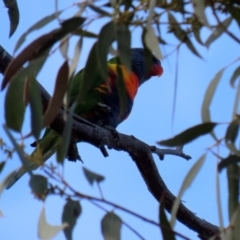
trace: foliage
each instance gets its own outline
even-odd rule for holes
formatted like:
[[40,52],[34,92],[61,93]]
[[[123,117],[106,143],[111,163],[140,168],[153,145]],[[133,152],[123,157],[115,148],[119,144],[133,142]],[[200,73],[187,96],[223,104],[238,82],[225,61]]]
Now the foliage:
[[[106,63],[108,54],[119,55],[121,63],[130,69],[130,57],[129,53],[131,38],[136,28],[140,28],[142,32],[142,43],[146,53],[150,51],[159,59],[166,58],[161,51],[163,45],[170,45],[168,38],[163,38],[162,32],[166,31],[176,38],[177,42],[172,53],[176,52],[178,57],[179,48],[186,46],[196,57],[203,58],[194,44],[195,40],[204,47],[209,48],[224,32],[233,40],[240,44],[239,34],[231,32],[230,27],[232,22],[236,22],[240,26],[240,8],[239,1],[201,0],[197,1],[171,0],[173,1],[159,0],[133,1],[129,0],[112,0],[104,3],[100,1],[79,1],[70,6],[77,10],[75,15],[67,19],[61,17],[67,9],[59,10],[43,18],[23,33],[16,44],[14,52],[19,51],[26,39],[33,31],[43,28],[52,21],[59,21],[59,27],[43,35],[24,48],[9,65],[4,75],[2,90],[8,86],[5,102],[5,130],[14,147],[11,151],[1,139],[0,146],[7,158],[11,157],[12,152],[16,151],[24,166],[31,176],[30,185],[32,191],[35,196],[43,200],[52,194],[68,198],[63,211],[61,226],[51,226],[46,221],[44,208],[39,219],[38,234],[41,239],[49,239],[63,229],[67,240],[72,238],[72,232],[78,218],[81,214],[81,206],[79,200],[87,199],[96,205],[100,202],[129,213],[158,227],[159,223],[154,222],[102,198],[97,198],[85,195],[77,191],[66,182],[62,175],[55,170],[57,164],[63,164],[71,139],[71,130],[73,122],[73,109],[64,109],[66,121],[62,140],[59,144],[56,166],[43,165],[45,176],[33,174],[27,162],[29,156],[24,150],[24,139],[32,135],[38,141],[43,127],[51,125],[62,107],[68,100],[68,85],[74,75],[81,51],[83,39],[92,38],[96,39],[88,58],[83,84],[79,90],[79,96],[83,97],[92,84],[94,73],[92,66],[98,66],[104,79],[107,78],[108,71]],[[216,143],[208,148],[188,173],[172,209],[171,225],[167,219],[162,204],[159,210],[160,228],[164,239],[174,239],[179,234],[172,230],[183,192],[189,187],[202,165],[207,153],[211,153],[219,158],[218,171],[227,167],[229,192],[229,218],[232,225],[239,226],[239,159],[240,155],[239,142],[239,135],[240,115],[239,111],[240,91],[240,57],[218,72],[214,78],[209,82],[209,86],[203,99],[202,110],[202,123],[190,128],[170,139],[161,141],[157,143],[173,147],[186,144],[205,134],[210,134]],[[219,83],[225,71],[234,64],[238,64],[231,77],[230,82],[231,87],[236,88],[236,94],[232,117],[228,123],[212,122],[210,107]],[[49,55],[54,54],[58,49],[65,60],[56,77],[54,93],[46,110],[43,115],[41,96],[36,78]],[[101,222],[102,232],[104,239],[120,239],[122,224],[128,225],[114,212],[103,209],[106,213]],[[17,2],[4,0],[5,5],[8,9],[10,25],[10,37],[17,28],[19,20],[19,14]],[[95,182],[98,186],[102,195],[100,184],[105,177],[84,168],[84,174],[91,185]],[[25,111],[29,104],[31,109],[31,133],[27,134],[23,132],[22,127],[24,121]],[[108,20],[99,32],[91,32],[87,29],[91,24],[103,18]],[[68,47],[73,36],[78,37],[74,56],[69,56]],[[213,130],[220,124],[226,126],[225,134],[219,138]],[[229,150],[229,157],[219,155],[217,149],[220,144]],[[228,234],[227,239],[234,239],[234,236],[238,236],[238,227],[233,229],[227,228]],[[204,42],[201,38],[201,33],[206,27],[213,32]],[[210,10],[217,23],[212,25],[205,13],[206,9]],[[0,194],[7,183],[11,174],[0,183]],[[0,164],[0,173],[7,163],[3,160]],[[125,94],[119,82],[119,93]],[[140,234],[128,226],[133,231],[141,238]],[[21,137],[20,142],[18,137],[14,137],[16,133]]]

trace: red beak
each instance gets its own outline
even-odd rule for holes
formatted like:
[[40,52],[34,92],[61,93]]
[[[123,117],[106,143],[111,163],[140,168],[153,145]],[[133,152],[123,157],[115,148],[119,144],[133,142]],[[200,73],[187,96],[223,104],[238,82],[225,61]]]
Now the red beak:
[[152,69],[151,67],[150,75],[152,76],[156,76],[160,77],[161,76],[163,72],[163,68],[158,64],[153,64]]

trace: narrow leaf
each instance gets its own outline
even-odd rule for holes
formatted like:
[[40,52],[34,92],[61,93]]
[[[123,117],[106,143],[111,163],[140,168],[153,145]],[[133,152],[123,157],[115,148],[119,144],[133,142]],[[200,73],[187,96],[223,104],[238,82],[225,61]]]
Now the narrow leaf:
[[23,71],[21,75],[21,73],[18,74],[19,79],[15,78],[11,83],[7,91],[5,99],[5,115],[6,125],[10,128],[16,131],[20,132],[22,127],[24,117],[25,109],[24,97],[24,92],[25,78],[26,76]]
[[94,181],[98,182],[98,183],[104,180],[105,178],[105,177],[89,170],[83,167],[84,174],[86,178],[91,185],[95,182]]
[[41,100],[40,93],[37,81],[36,82],[35,78],[30,78],[29,81],[30,81],[29,88],[29,100],[31,112],[31,126],[32,132],[37,141],[38,139],[43,125],[42,120],[43,111],[42,110],[42,105]]
[[223,73],[223,71],[226,69],[224,68],[220,70],[211,81],[209,85],[205,94],[204,99],[202,106],[202,120],[203,122],[207,122],[211,121],[210,112],[209,108],[210,106],[214,95],[217,87],[219,83]]
[[99,8],[92,4],[88,4],[88,7],[92,9],[94,11],[102,16],[111,16],[109,13],[100,8]]
[[190,41],[189,37],[186,37],[186,38],[185,42],[187,46],[192,52],[194,54],[200,58],[202,58],[202,57],[198,52],[191,41]]
[[98,36],[97,34],[81,29],[79,29],[77,30],[72,34],[77,35],[83,37],[93,38],[97,38]]
[[111,45],[115,37],[114,34],[115,29],[115,25],[112,21],[103,26],[99,34],[99,36],[96,49],[97,51],[97,53],[98,65],[101,71],[102,77],[103,75],[104,80],[107,80],[108,72],[107,61],[107,57],[110,45]]
[[45,212],[45,208],[43,208],[40,215],[38,223],[38,235],[41,240],[49,240],[53,238],[55,236],[61,231],[69,225],[66,223],[61,224],[63,225],[56,226],[48,224],[46,220]]
[[76,69],[77,65],[79,61],[80,56],[82,47],[83,38],[80,38],[77,42],[74,50],[74,54],[73,58],[71,62],[69,73],[70,78],[72,76],[73,76],[74,73]]
[[160,50],[158,38],[157,38],[154,30],[153,27],[148,27],[145,36],[145,43],[147,47],[151,50],[151,52],[155,54],[155,56],[159,59],[163,59],[162,54]]
[[[233,226],[233,229],[230,236],[232,237],[228,238],[230,240],[230,239],[237,240],[239,238],[240,234],[240,228],[238,227],[240,224],[240,204],[238,204],[237,207],[234,212],[232,216],[230,226]],[[225,235],[224,233],[224,237],[225,239]]]
[[227,18],[220,24],[218,24],[218,26],[216,28],[208,38],[206,41],[205,45],[208,47],[209,47],[211,43],[221,36],[223,32],[224,33],[225,32],[225,28],[229,28],[228,27],[230,24],[232,20],[232,17],[231,16]]
[[187,174],[183,182],[177,197],[172,208],[171,213],[171,218],[170,222],[172,227],[174,226],[176,220],[176,216],[179,206],[182,197],[184,193],[191,185],[196,176],[200,170],[205,160],[206,156],[204,153],[192,167]]
[[158,144],[172,147],[176,146],[185,145],[185,144],[190,142],[199,137],[208,133],[212,131],[213,129],[217,124],[218,123],[214,123],[210,122],[208,123],[203,123],[190,128],[186,130],[181,133],[170,139],[165,140],[158,142]]
[[10,30],[9,37],[11,37],[16,30],[19,23],[19,11],[18,7],[17,2],[16,0],[3,0],[4,3],[6,8],[8,8],[8,12],[10,23]]
[[69,225],[64,229],[64,233],[67,240],[72,240],[72,232],[76,224],[77,220],[80,215],[82,211],[81,206],[79,201],[75,201],[70,199],[67,199],[67,201],[64,207],[62,215],[62,223],[66,223]]
[[131,40],[131,33],[130,33],[128,25],[123,24],[119,24],[117,25],[116,26],[116,35],[118,46],[118,50],[121,63],[129,70],[131,70],[131,54],[130,50]]
[[54,119],[59,111],[59,110],[63,103],[63,99],[67,88],[69,71],[68,63],[69,62],[65,61],[60,68],[57,75],[55,87],[53,96],[50,101],[48,105],[48,107],[44,115],[44,125],[47,126],[51,124],[51,123]]
[[169,222],[167,218],[166,214],[164,210],[164,206],[162,202],[159,207],[159,217],[160,227],[162,235],[163,238],[161,239],[168,240],[176,240],[175,235]]
[[18,154],[23,166],[24,166],[24,167],[31,176],[33,175],[31,169],[28,159],[26,155],[23,151],[22,149],[17,143],[13,136],[8,128],[4,125],[3,127],[6,132],[7,135],[12,143],[14,148]]
[[3,191],[7,185],[10,179],[15,175],[15,171],[14,171],[10,173],[0,182],[0,198],[1,196]]
[[230,83],[233,88],[234,88],[234,86],[235,82],[238,78],[240,82],[240,66],[236,68],[230,80]]
[[[228,191],[228,207],[229,219],[231,219],[238,206],[239,202],[239,167],[238,163],[233,163],[227,167],[227,173]],[[238,157],[239,159],[239,156]]]
[[235,155],[231,155],[226,158],[222,159],[218,165],[218,170],[220,173],[223,169],[228,167],[232,165],[236,165],[236,164],[240,163],[240,156]]
[[235,120],[231,122],[228,127],[226,132],[225,139],[226,146],[236,155],[240,156],[240,151],[236,148],[235,143],[235,141],[238,135],[239,131],[239,124],[238,120]]
[[121,230],[122,222],[121,218],[114,213],[112,212],[108,212],[103,218],[101,222],[101,228],[104,239],[105,240],[120,240],[121,238]]
[[2,161],[1,163],[0,161],[0,173],[1,173],[6,163],[6,161]]
[[44,199],[47,192],[48,186],[48,182],[47,178],[41,175],[32,175],[30,179],[29,186],[30,184],[31,189],[35,196],[37,196],[39,198]]
[[74,111],[76,106],[76,103],[74,103],[71,107],[69,112],[67,116],[67,120],[63,131],[63,134],[61,138],[62,139],[61,142],[58,146],[59,146],[57,152],[57,160],[58,162],[63,164],[63,162],[67,154],[69,148],[71,133],[73,132],[71,132],[73,120]]
[[[226,69],[224,68],[220,70],[211,81],[205,93],[204,99],[202,105],[201,113],[202,117],[202,121],[205,122],[211,122],[210,106],[212,102],[214,94],[222,76],[223,72]],[[214,139],[217,140],[217,138],[214,132],[211,133],[211,134]]]
[[54,13],[45,17],[37,22],[33,25],[24,33],[21,36],[18,40],[14,49],[14,53],[16,52],[25,41],[27,36],[28,35],[35,30],[37,30],[43,27],[49,23],[57,18],[63,12],[61,11],[57,11],[59,12],[54,12]]
[[199,19],[205,26],[210,27],[209,23],[208,22],[207,18],[205,14],[205,0],[191,0],[192,3],[194,8],[195,12]]
[[[77,100],[77,103],[80,103],[85,97],[89,89],[92,89],[92,87],[95,81],[94,82],[94,77],[96,73],[97,69],[96,66],[98,65],[97,56],[97,43],[95,43],[92,47],[92,48],[88,56],[88,58],[85,69],[83,74],[81,71],[77,73],[74,77],[75,78],[81,77],[80,76],[82,73],[83,75],[83,80],[80,85],[79,92]],[[94,68],[92,67],[95,66]]]
[[60,42],[60,51],[64,59],[68,60],[69,59],[68,56],[69,40],[69,37],[67,36],[63,38],[62,38]]

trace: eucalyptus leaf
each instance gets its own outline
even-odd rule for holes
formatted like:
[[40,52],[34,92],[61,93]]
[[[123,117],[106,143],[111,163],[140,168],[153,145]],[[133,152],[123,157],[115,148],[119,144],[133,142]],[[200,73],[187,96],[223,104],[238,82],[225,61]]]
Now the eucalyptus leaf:
[[122,221],[120,217],[114,213],[112,212],[108,212],[103,218],[101,222],[101,228],[104,239],[105,240],[120,240],[121,238],[121,231]]
[[64,207],[62,215],[62,224],[67,223],[68,225],[64,230],[64,234],[67,240],[72,240],[72,233],[77,221],[77,218],[81,215],[82,209],[79,201],[75,201],[70,199],[67,199],[67,201]]
[[230,80],[230,83],[233,88],[234,86],[234,85],[237,79],[240,81],[240,66],[238,66],[235,70]]
[[26,32],[22,34],[20,38],[18,40],[16,44],[14,49],[14,53],[18,50],[25,41],[27,36],[32,32],[35,30],[41,29],[43,27],[52,21],[59,17],[59,15],[63,12],[61,11],[57,11],[59,12],[54,12],[54,13],[43,18],[30,27]]
[[103,26],[99,34],[99,36],[96,48],[97,54],[97,62],[99,67],[101,71],[102,77],[106,80],[107,80],[108,72],[107,61],[107,57],[109,49],[112,43],[115,38],[115,33],[114,35],[115,29],[115,25],[112,21]]
[[47,222],[46,217],[45,209],[43,206],[43,208],[40,215],[38,222],[38,237],[42,240],[48,240],[52,239],[61,231],[69,225],[66,223],[61,224],[63,225],[51,225]]
[[165,240],[176,240],[175,235],[171,226],[168,220],[165,212],[163,203],[161,203],[159,207],[159,218],[160,228],[162,235],[162,239]]
[[223,22],[218,24],[216,28],[208,38],[206,41],[205,45],[208,47],[209,47],[211,43],[221,36],[223,32],[224,33],[225,32],[225,28],[229,28],[228,27],[230,24],[232,20],[232,19],[231,15],[230,17],[226,18]]
[[89,183],[92,185],[95,181],[99,183],[100,182],[104,180],[105,178],[105,177],[101,175],[91,171],[83,167],[84,174]]
[[16,0],[3,0],[4,3],[6,8],[8,8],[8,14],[10,22],[10,30],[9,37],[11,37],[16,30],[19,23],[19,12],[18,5]]
[[182,184],[177,197],[172,208],[171,213],[171,218],[170,222],[172,227],[174,226],[176,219],[177,210],[178,210],[181,200],[182,197],[185,191],[189,188],[196,176],[200,170],[205,160],[206,156],[206,154],[203,154],[192,167],[187,174]]
[[199,137],[206,134],[210,133],[217,124],[218,123],[209,122],[207,123],[203,123],[190,128],[186,130],[181,133],[170,139],[165,140],[158,142],[158,144],[172,147],[177,146],[185,145],[185,144],[190,142]]

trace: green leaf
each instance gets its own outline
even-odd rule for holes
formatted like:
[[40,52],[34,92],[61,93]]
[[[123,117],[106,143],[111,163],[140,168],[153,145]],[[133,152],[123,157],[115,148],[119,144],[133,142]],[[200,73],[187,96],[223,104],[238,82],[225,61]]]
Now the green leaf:
[[67,116],[67,120],[64,128],[62,137],[61,138],[61,142],[58,146],[57,153],[57,161],[62,164],[67,154],[69,147],[71,135],[72,131],[71,132],[72,127],[74,111],[76,106],[76,103],[73,103]]
[[16,0],[3,0],[4,3],[6,8],[8,8],[8,12],[10,23],[10,32],[9,37],[11,37],[16,30],[19,23],[19,11],[18,7],[17,2]]
[[200,170],[205,160],[206,156],[206,154],[203,154],[198,160],[192,167],[187,174],[184,180],[180,189],[177,197],[172,208],[171,213],[171,221],[170,221],[172,228],[174,225],[176,220],[176,216],[179,206],[180,202],[181,204],[181,199],[184,193],[191,185],[196,176]]
[[72,77],[74,75],[77,65],[78,64],[81,52],[83,40],[83,38],[81,38],[77,41],[74,51],[74,55],[72,59],[69,71],[69,76]]
[[68,82],[69,69],[67,60],[65,61],[60,68],[57,75],[54,92],[52,97],[45,112],[44,117],[44,125],[46,126],[50,125],[55,118],[59,111],[59,110],[63,103],[63,99],[67,88]]
[[1,196],[3,191],[8,184],[9,180],[13,178],[12,177],[15,175],[15,171],[14,171],[10,173],[0,182],[0,198]]
[[27,171],[30,175],[31,176],[33,175],[32,172],[28,159],[26,155],[23,151],[22,149],[17,143],[10,131],[7,127],[8,126],[3,125],[4,130],[5,130],[7,135],[12,143],[15,151],[17,152],[22,163],[22,164]]
[[205,26],[210,27],[206,16],[205,14],[205,10],[206,4],[205,0],[191,0],[192,4],[193,4],[194,10],[199,19],[199,21],[203,23]]
[[2,161],[1,163],[0,161],[0,173],[1,173],[6,163],[6,161]]
[[62,224],[67,223],[68,225],[64,230],[64,234],[67,240],[72,240],[72,232],[74,227],[75,227],[77,220],[77,219],[80,215],[82,211],[82,209],[79,201],[75,201],[70,199],[67,199],[67,201],[64,207],[62,215]]
[[224,33],[225,32],[225,28],[229,28],[228,27],[230,24],[232,20],[232,19],[231,15],[230,17],[226,18],[223,22],[218,24],[216,28],[208,38],[206,41],[205,45],[208,47],[209,47],[211,43],[221,36],[223,32]]
[[159,42],[154,30],[151,26],[146,29],[145,37],[144,41],[149,50],[151,50],[152,54],[153,52],[154,54],[158,59],[162,59],[163,58],[162,55],[159,45]]
[[38,237],[42,240],[48,240],[52,239],[61,231],[68,226],[65,222],[64,224],[58,226],[56,225],[51,225],[48,223],[47,223],[45,211],[45,210],[44,206],[43,208],[40,215],[38,223]]
[[231,122],[228,127],[226,132],[225,139],[226,146],[236,155],[240,156],[240,151],[236,148],[235,143],[235,141],[238,135],[239,131],[239,124],[238,120],[235,120]]
[[188,37],[187,36],[185,42],[187,46],[192,52],[194,54],[200,58],[202,58],[202,56],[198,53],[196,49]]
[[54,13],[45,17],[37,22],[33,25],[24,33],[21,36],[18,40],[14,49],[14,53],[16,52],[25,41],[27,36],[28,35],[35,30],[39,29],[43,27],[52,21],[59,17],[59,15],[63,12],[61,11],[57,11],[59,12],[54,12]]
[[190,40],[186,32],[181,28],[179,24],[176,20],[172,14],[168,13],[168,18],[170,25],[170,31],[172,31],[177,38],[183,43],[185,43],[190,50],[197,56],[201,58],[202,58],[200,54],[199,54]]
[[121,230],[122,222],[121,218],[114,213],[112,212],[108,212],[103,218],[101,222],[101,229],[104,239],[105,240],[120,240],[121,238]]
[[227,173],[228,191],[228,207],[229,219],[231,219],[238,206],[239,202],[239,167],[238,163],[234,163],[236,164],[232,164],[227,167]]
[[96,34],[82,29],[79,29],[77,30],[72,34],[84,37],[92,38],[96,38],[99,36]]
[[[217,87],[219,83],[224,70],[226,69],[224,68],[220,70],[211,81],[206,91],[203,102],[201,111],[202,119],[203,122],[211,122],[210,110],[210,106]],[[214,132],[211,133],[211,134],[214,139],[217,140],[217,138]]]
[[228,8],[228,10],[232,16],[236,21],[240,28],[240,18],[239,9],[236,5],[236,7],[229,5]]
[[64,59],[68,60],[69,59],[68,56],[69,40],[69,36],[65,36],[67,37],[62,38],[60,42],[60,51]]
[[176,37],[182,42],[184,42],[187,36],[186,32],[183,30],[181,28],[179,24],[176,20],[174,16],[169,12],[168,13],[168,20],[170,24],[170,31],[173,32]]
[[92,9],[94,11],[102,16],[111,16],[109,13],[100,8],[99,8],[92,4],[88,4],[88,7]]
[[218,171],[220,172],[225,168],[229,167],[229,166],[238,164],[240,161],[240,156],[235,155],[231,155],[226,158],[221,160],[219,164],[218,165]]
[[105,177],[89,170],[83,167],[83,170],[86,178],[91,185],[95,182],[95,181],[99,183],[100,182],[104,180],[105,178]]
[[29,88],[28,90],[30,107],[31,111],[31,126],[32,132],[37,141],[38,140],[43,126],[42,117],[43,113],[42,108],[42,104],[38,84],[35,78],[33,77],[29,79]]
[[48,182],[47,178],[41,175],[32,175],[30,179],[29,185],[30,185],[32,191],[35,195],[36,196],[44,199],[48,189]]
[[14,78],[11,82],[7,91],[5,99],[5,115],[6,125],[10,128],[18,132],[22,131],[21,130],[24,118],[25,109],[24,96],[24,88],[26,76],[26,72],[22,71],[18,74],[18,78]]
[[190,128],[186,130],[181,133],[170,139],[165,140],[158,142],[158,144],[172,147],[177,146],[183,145],[190,142],[199,137],[208,133],[212,131],[213,129],[217,124],[218,123],[214,123],[211,122],[207,123],[203,123]]
[[[97,52],[96,47],[97,49],[97,43],[95,43],[92,47],[92,48],[88,56],[88,57],[85,69],[84,70],[83,76],[83,80],[80,85],[79,92],[77,100],[77,103],[80,103],[85,97],[89,90],[90,88],[91,90],[94,83],[95,85],[94,77],[97,71],[97,67],[96,66],[98,65],[97,56]],[[81,72],[81,70],[75,77],[79,77],[77,75],[82,73]]]
[[234,88],[235,81],[238,79],[240,80],[240,66],[236,68],[230,80],[230,83],[233,88]]
[[[231,221],[230,226],[232,226],[234,227],[230,229],[232,230],[231,233],[230,237],[232,237],[227,239],[236,240],[239,238],[240,234],[240,228],[238,227],[240,224],[240,204],[238,204],[236,209],[231,218]],[[223,239],[226,235],[225,230],[224,232],[224,237],[220,238]]]
[[228,204],[229,218],[230,220],[238,206],[239,202],[239,178],[238,180],[239,174],[239,168],[238,164],[236,164],[228,167],[227,171],[228,183]]
[[131,33],[130,33],[128,25],[122,24],[117,24],[116,27],[116,35],[118,46],[118,50],[121,63],[129,70],[131,70],[131,54],[130,50],[131,40]]
[[175,235],[169,222],[167,218],[166,214],[164,210],[164,206],[162,202],[159,207],[159,217],[160,227],[162,235],[163,238],[161,239],[166,240],[176,240]]
[[99,34],[99,36],[96,48],[97,55],[97,59],[98,65],[101,71],[102,76],[106,81],[108,76],[107,58],[108,52],[111,45],[115,37],[115,25],[113,21],[110,22],[103,26]]

